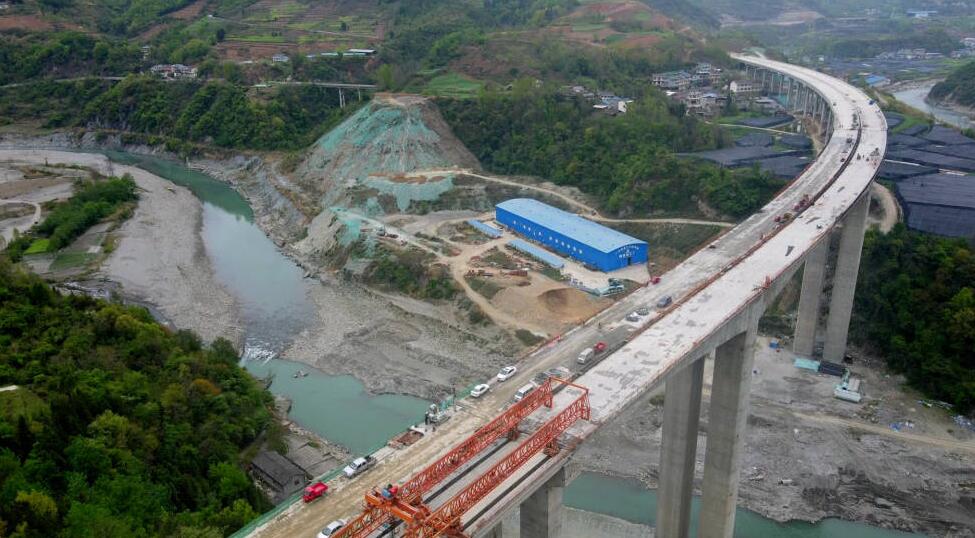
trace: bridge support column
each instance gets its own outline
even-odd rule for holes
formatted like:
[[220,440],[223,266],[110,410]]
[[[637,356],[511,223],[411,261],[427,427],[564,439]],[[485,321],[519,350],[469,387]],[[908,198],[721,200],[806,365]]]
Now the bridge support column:
[[520,505],[520,538],[559,538],[562,534],[563,512],[562,504],[565,481],[565,469],[562,468]]
[[801,292],[798,309],[797,322],[794,337],[793,351],[798,355],[809,357],[813,354],[816,332],[819,316],[827,256],[829,248],[829,240],[827,236],[807,254],[804,264]]
[[823,358],[828,361],[838,362],[842,360],[845,354],[848,334],[860,261],[870,197],[868,191],[851,208],[844,218],[834,275]]
[[655,537],[660,538],[687,538],[689,534],[690,514],[696,456],[703,379],[704,361],[703,356],[680,371],[668,377],[666,382],[665,393],[660,464],[660,475],[657,500],[657,515]]
[[716,348],[709,414],[701,512],[699,518],[699,538],[729,538],[733,536],[741,460],[744,444],[757,323],[750,323],[748,330],[735,336]]
[[486,534],[484,538],[503,538],[503,528],[502,523],[498,523],[495,527]]

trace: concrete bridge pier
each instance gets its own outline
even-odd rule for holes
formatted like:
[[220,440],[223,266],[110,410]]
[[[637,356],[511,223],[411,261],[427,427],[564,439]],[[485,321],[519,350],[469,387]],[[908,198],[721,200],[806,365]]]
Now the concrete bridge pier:
[[562,467],[540,487],[535,491],[520,505],[520,538],[558,538],[562,535],[563,513],[563,493],[566,482],[566,476],[565,467]]
[[870,198],[868,188],[850,209],[843,219],[843,224],[833,281],[823,358],[828,361],[841,362],[845,355],[848,335],[861,256]]
[[716,348],[715,355],[712,389],[711,394],[703,482],[703,489],[698,538],[729,538],[733,536],[740,473],[748,411],[749,395],[757,331],[757,316],[745,332],[741,332]]
[[689,534],[690,513],[696,457],[703,380],[704,360],[703,356],[666,379],[665,392],[657,505],[656,538],[687,538]]
[[794,335],[793,351],[798,355],[811,357],[814,349],[816,332],[819,318],[827,257],[829,249],[829,237],[827,236],[807,254],[804,264],[796,327]]

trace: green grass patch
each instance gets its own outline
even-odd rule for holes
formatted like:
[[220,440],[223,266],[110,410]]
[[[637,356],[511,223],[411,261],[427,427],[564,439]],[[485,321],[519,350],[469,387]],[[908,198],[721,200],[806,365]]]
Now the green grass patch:
[[545,266],[541,271],[541,274],[557,282],[563,282],[563,276],[561,272],[557,269],[553,268],[549,266]]
[[690,224],[648,223],[612,223],[610,227],[647,242],[649,247],[651,261],[653,261],[654,253],[664,251],[678,258],[685,257],[703,245],[713,240],[722,229],[717,226]]
[[24,253],[25,255],[34,254],[40,254],[48,252],[51,248],[51,243],[50,239],[45,238],[41,238],[34,241]]
[[54,259],[50,266],[50,271],[58,271],[78,268],[83,267],[93,260],[96,256],[85,252],[63,252]]
[[525,329],[517,329],[514,336],[526,346],[532,346],[538,344],[545,339]]
[[492,299],[495,295],[503,289],[503,288],[488,278],[472,277],[465,277],[465,279],[474,291],[483,296],[488,300]]
[[573,32],[593,32],[601,30],[607,28],[608,25],[603,23],[591,23],[587,24],[580,24],[571,26]]
[[285,43],[286,41],[285,37],[281,36],[266,34],[254,34],[252,35],[246,35],[229,37],[228,40],[233,41],[260,43]]
[[461,98],[471,98],[476,97],[484,85],[482,82],[467,78],[455,73],[447,73],[449,74],[440,75],[429,81],[423,91],[424,94],[446,97]]
[[931,125],[930,122],[923,119],[908,115],[904,115],[904,121],[895,128],[890,131],[895,134],[896,134],[901,132],[909,128],[913,127],[917,125],[924,125],[928,127]]
[[482,258],[482,260],[502,269],[509,270],[517,269],[518,267],[513,258],[509,256],[495,247],[488,251]]

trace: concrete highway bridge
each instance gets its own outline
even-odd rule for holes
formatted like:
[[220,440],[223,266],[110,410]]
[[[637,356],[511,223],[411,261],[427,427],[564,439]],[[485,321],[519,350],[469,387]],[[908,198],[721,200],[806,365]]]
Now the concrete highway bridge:
[[[338,536],[463,536],[500,538],[502,519],[520,508],[521,538],[557,538],[561,533],[563,487],[572,477],[565,472],[575,446],[659,385],[665,383],[656,536],[663,538],[688,536],[705,357],[714,355],[714,366],[703,477],[699,537],[732,537],[758,319],[792,277],[802,268],[802,286],[794,348],[797,354],[811,356],[817,337],[830,237],[839,235],[824,338],[824,360],[840,361],[845,351],[869,201],[869,188],[886,148],[886,123],[880,110],[862,91],[818,71],[762,58],[735,56],[751,79],[762,83],[766,91],[781,97],[791,111],[820,125],[825,144],[820,154],[803,173],[764,208],[664,275],[661,284],[639,289],[570,333],[556,346],[540,350],[522,362],[518,378],[494,386],[492,392],[419,443],[389,456],[380,466],[355,480],[336,483],[326,498],[309,505],[295,505],[253,531],[254,536],[313,536],[332,519],[343,517],[352,521]],[[552,367],[574,365],[575,355],[601,339],[617,349],[558,392],[543,394],[509,406],[513,392],[536,373]],[[674,304],[633,326],[602,329],[640,306],[652,305],[662,296],[672,295]],[[375,486],[390,483],[403,484],[403,501],[386,503],[377,495],[363,496]],[[507,435],[516,423],[523,436]]]

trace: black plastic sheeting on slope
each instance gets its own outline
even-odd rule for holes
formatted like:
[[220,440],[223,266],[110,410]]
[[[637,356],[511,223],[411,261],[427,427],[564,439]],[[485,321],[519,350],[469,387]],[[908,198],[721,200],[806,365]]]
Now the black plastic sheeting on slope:
[[879,179],[896,181],[915,176],[931,174],[939,172],[937,168],[929,167],[913,164],[893,162],[888,160],[884,160],[878,170],[877,175]]
[[920,136],[940,145],[955,145],[975,143],[975,139],[968,138],[955,129],[939,125],[935,125],[930,132]]
[[949,156],[975,160],[975,141],[974,143],[969,144],[942,146],[940,145],[930,145],[918,148],[920,150]]
[[683,154],[684,157],[691,157],[711,161],[726,167],[731,167],[744,165],[756,161],[774,157],[797,155],[805,153],[804,151],[789,151],[781,152],[771,148],[751,147],[734,147],[700,152],[689,154]]
[[916,136],[926,132],[930,127],[929,125],[925,124],[918,124],[903,129],[898,133],[910,136]]
[[761,170],[771,173],[775,177],[781,179],[795,179],[810,162],[809,157],[791,156],[780,156],[771,158],[754,161],[752,164],[757,164]]
[[925,139],[913,136],[902,134],[889,135],[887,141],[887,147],[893,147],[898,146],[914,148],[919,147],[928,146],[932,143]]
[[949,237],[964,238],[970,240],[975,239],[975,209],[923,204],[909,204],[902,204],[904,208],[906,225],[911,229],[928,233]]
[[773,145],[774,139],[772,135],[765,133],[749,133],[735,140],[735,145],[741,147],[769,147]]
[[892,160],[903,161],[922,165],[935,167],[941,169],[955,170],[967,172],[975,172],[975,160],[955,157],[924,151],[894,148],[887,151],[886,157]]
[[897,183],[897,195],[904,203],[917,203],[975,209],[975,176],[963,176],[939,173],[908,178],[904,179]]
[[774,116],[768,116],[753,118],[749,118],[739,121],[738,124],[754,127],[768,128],[791,122],[794,118],[790,115],[776,115]]
[[780,143],[788,147],[798,149],[808,149],[812,148],[812,143],[811,139],[804,135],[800,135],[784,135],[779,138]]
[[898,113],[889,111],[883,113],[885,117],[887,123],[888,129],[893,129],[900,125],[904,120],[904,116]]

